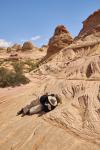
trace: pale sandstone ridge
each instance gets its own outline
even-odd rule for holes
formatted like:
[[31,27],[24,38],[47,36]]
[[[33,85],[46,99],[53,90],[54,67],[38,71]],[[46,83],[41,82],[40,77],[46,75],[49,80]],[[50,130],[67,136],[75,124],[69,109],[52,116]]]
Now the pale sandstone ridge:
[[66,28],[62,25],[60,25],[56,27],[53,37],[50,38],[48,45],[47,55],[53,54],[59,51],[63,48],[67,46],[72,43],[73,40]]

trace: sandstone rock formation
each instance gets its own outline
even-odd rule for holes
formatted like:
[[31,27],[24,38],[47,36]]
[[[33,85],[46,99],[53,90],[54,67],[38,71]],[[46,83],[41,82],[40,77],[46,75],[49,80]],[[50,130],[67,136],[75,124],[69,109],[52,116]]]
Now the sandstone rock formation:
[[33,42],[27,41],[23,44],[22,49],[22,51],[32,50],[34,47],[32,43]]
[[[79,39],[79,38],[83,39],[87,36],[90,36],[92,34],[93,35],[94,33],[94,36],[99,36],[100,39],[100,9],[99,9],[96,11],[87,18],[83,23],[83,27],[79,34],[77,38]],[[91,39],[92,41],[92,36]]]
[[21,45],[16,43],[16,45],[15,43],[12,47],[12,49],[15,49],[15,51],[19,51],[23,48],[22,47]]
[[59,51],[63,48],[68,46],[68,45],[72,43],[73,40],[69,33],[63,25],[60,25],[56,27],[53,37],[51,37],[51,39],[49,41],[48,46],[47,55],[53,54]]
[[16,51],[21,51],[22,48],[21,45],[16,43],[17,44],[12,45],[12,46],[7,48],[7,53],[16,52],[14,51],[18,52]]

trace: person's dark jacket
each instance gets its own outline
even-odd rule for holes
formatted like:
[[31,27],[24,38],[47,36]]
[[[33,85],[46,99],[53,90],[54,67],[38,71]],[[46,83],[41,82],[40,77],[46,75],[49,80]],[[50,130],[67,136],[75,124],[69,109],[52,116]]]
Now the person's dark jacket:
[[46,94],[44,96],[43,94],[40,98],[40,102],[43,106],[43,110],[46,112],[50,111],[47,106],[48,105],[44,105],[48,103],[51,105],[51,110],[52,110],[57,106],[53,106],[49,103],[48,98],[48,96],[56,96],[53,94],[49,94],[51,95]]

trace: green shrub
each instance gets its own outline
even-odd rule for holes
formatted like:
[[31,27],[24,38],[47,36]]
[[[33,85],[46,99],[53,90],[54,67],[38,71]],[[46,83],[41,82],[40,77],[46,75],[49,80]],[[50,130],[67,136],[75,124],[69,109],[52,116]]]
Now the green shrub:
[[25,64],[26,64],[30,67],[29,72],[39,67],[38,64],[39,63],[37,63],[32,60],[28,59],[29,60],[26,60]]
[[17,62],[13,62],[12,65],[13,66],[16,73],[23,74],[24,64],[22,61],[15,61]]
[[12,71],[7,69],[3,67],[0,68],[0,87],[17,86],[21,84],[25,84],[29,83],[29,79],[25,77],[22,71],[21,69],[20,71],[20,68],[18,66],[14,68],[15,70],[16,71]]

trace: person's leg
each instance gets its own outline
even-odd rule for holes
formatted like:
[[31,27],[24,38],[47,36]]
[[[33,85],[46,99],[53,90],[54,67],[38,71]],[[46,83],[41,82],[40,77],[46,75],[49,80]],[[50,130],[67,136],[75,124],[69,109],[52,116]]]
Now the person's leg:
[[[29,110],[37,105],[41,105],[39,100],[37,99],[35,100],[34,100],[28,105],[27,105],[21,109],[21,110],[17,112],[17,115],[20,115],[23,117],[24,116],[28,114],[29,114]],[[31,111],[32,111],[32,110],[31,109]],[[21,115],[21,114],[22,114],[23,115]]]
[[40,103],[39,105],[32,107],[29,111],[29,115],[31,115],[41,112],[43,109],[43,107]]
[[17,115],[19,115],[23,113],[23,107],[21,110],[17,112]]

